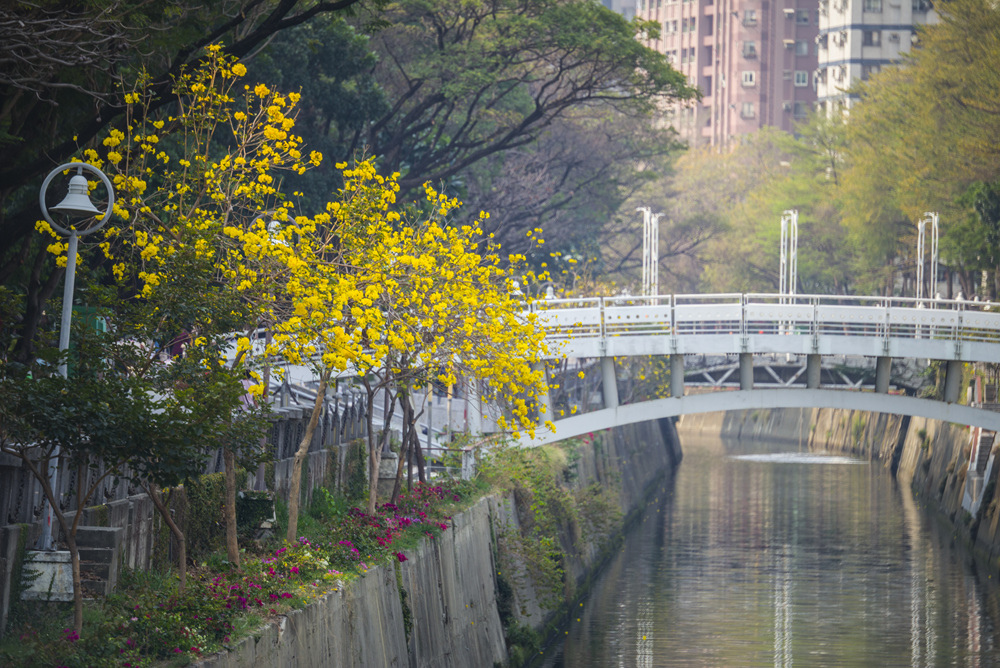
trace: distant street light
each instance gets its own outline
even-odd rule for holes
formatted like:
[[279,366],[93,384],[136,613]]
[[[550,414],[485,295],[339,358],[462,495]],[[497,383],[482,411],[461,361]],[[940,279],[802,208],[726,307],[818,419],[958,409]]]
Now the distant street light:
[[917,276],[916,295],[917,299],[923,299],[923,285],[925,258],[925,225],[931,224],[931,245],[930,288],[927,296],[933,297],[937,289],[938,242],[939,232],[939,216],[937,212],[925,212],[924,217],[918,223],[917,256]]
[[[64,378],[68,377],[67,353],[69,341],[79,237],[97,231],[103,227],[113,210],[114,192],[109,178],[99,169],[86,163],[73,162],[59,166],[48,174],[41,187],[39,197],[40,207],[44,218],[56,232],[68,238],[68,247],[59,343],[60,357],[59,372]],[[45,203],[46,194],[53,180],[64,172],[76,168],[76,174],[71,177],[68,187],[68,193],[60,203],[50,208]],[[91,172],[103,182],[108,194],[108,202],[103,216],[90,200],[88,181],[83,174],[84,170]],[[46,500],[42,533],[39,542],[39,550],[52,550],[51,524],[52,518],[52,508]],[[49,461],[49,478],[53,493],[58,495],[58,465],[59,449],[57,445]],[[88,218],[94,218],[94,224],[81,229],[67,222],[63,225],[56,223],[51,216],[50,211],[62,214],[67,218],[76,218],[81,221]]]
[[797,278],[798,210],[787,210],[782,213],[780,230],[779,279],[779,295],[796,295]]
[[658,296],[658,255],[659,219],[662,213],[652,214],[650,207],[639,207],[635,210],[643,213],[643,240],[642,263],[642,296]]

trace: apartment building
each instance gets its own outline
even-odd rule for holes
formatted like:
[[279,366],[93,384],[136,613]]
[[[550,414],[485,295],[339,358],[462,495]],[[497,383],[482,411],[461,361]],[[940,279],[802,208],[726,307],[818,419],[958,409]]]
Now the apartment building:
[[606,7],[624,16],[628,19],[632,19],[635,15],[635,9],[637,0],[602,0],[602,4]]
[[816,0],[636,0],[636,16],[662,23],[662,35],[647,45],[666,54],[674,66],[703,92],[701,102],[675,106],[667,111],[674,126],[691,145],[723,146],[766,125],[792,132],[796,121],[805,117],[817,100],[814,76],[818,63],[819,12]]
[[829,112],[848,108],[854,96],[848,91],[854,82],[866,79],[886,65],[898,62],[916,40],[916,26],[938,22],[930,0],[819,0],[818,67],[816,73],[817,95],[818,104]]

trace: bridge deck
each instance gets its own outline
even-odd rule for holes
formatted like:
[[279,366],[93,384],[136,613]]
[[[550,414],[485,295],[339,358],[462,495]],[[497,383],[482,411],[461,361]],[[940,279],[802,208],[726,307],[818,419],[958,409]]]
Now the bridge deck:
[[549,353],[552,357],[588,357],[687,354],[775,353],[872,356],[988,362],[1000,361],[1000,304],[974,301],[761,294],[724,294],[716,295],[671,295],[659,297],[545,300],[532,307],[548,331]]

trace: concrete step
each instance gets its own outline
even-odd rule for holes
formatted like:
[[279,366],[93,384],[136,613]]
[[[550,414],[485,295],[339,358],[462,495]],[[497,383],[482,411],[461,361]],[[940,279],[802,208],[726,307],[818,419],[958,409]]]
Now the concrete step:
[[78,550],[81,563],[89,562],[90,563],[96,563],[109,564],[114,558],[115,554],[115,550],[106,548],[80,547]]
[[115,527],[96,527],[86,526],[77,528],[76,542],[78,547],[99,548],[115,550],[121,542],[124,532],[123,528]]
[[96,579],[107,580],[111,573],[111,564],[105,563],[89,563],[81,562],[80,566],[81,576],[87,579]]

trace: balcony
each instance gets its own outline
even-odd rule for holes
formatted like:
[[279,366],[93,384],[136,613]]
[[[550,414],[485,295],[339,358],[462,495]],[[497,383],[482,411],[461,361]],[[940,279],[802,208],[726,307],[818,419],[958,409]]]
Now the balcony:
[[743,57],[747,59],[757,59],[757,52],[755,46],[744,46],[742,52]]

